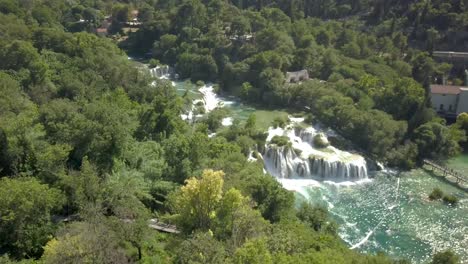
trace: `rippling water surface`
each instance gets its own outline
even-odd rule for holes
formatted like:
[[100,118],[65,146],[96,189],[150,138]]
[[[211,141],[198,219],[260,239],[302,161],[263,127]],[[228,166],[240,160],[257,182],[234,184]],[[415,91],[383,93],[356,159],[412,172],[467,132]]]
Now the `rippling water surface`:
[[[468,263],[468,201],[466,193],[455,187],[448,184],[437,178],[432,177],[422,170],[417,170],[401,174],[398,183],[398,177],[381,174],[370,182],[348,186],[343,186],[327,183],[321,183],[308,187],[299,187],[303,190],[297,192],[298,201],[306,199],[314,203],[321,204],[328,208],[336,222],[340,225],[339,234],[351,247],[355,246],[359,251],[374,253],[382,251],[394,257],[411,259],[414,263],[424,263],[434,252],[447,249],[451,249],[462,257],[463,263]],[[460,198],[459,204],[455,207],[449,206],[439,201],[430,201],[427,197],[434,187],[438,187],[447,193],[454,194]]]

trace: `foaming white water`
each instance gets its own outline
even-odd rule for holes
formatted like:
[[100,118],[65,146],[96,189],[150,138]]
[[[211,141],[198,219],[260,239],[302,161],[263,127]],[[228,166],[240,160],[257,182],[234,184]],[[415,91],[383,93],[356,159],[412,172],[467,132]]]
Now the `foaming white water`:
[[214,91],[213,86],[211,85],[205,85],[199,89],[200,92],[203,96],[202,102],[204,103],[205,110],[207,113],[213,110],[219,106],[221,101],[220,100]]
[[[341,150],[329,145],[326,135],[318,131],[312,126],[303,128],[298,124],[305,119],[299,118],[289,118],[293,122],[284,129],[279,127],[275,128],[271,127],[268,132],[266,151],[264,155],[265,167],[269,173],[278,178],[315,178],[328,179],[332,178],[340,181],[361,180],[367,178],[367,167],[365,159],[362,156]],[[276,136],[281,136],[285,137],[289,140],[289,144],[285,146],[278,146],[270,142]]]
[[[202,99],[196,100],[195,99],[194,104],[201,102],[203,103],[205,110],[206,113],[210,112],[215,109],[219,107],[222,107],[230,105],[234,103],[234,102],[225,99],[219,96],[215,93],[214,88],[212,84],[207,84],[198,89],[202,96]],[[229,122],[227,118],[224,122],[227,123]]]
[[318,181],[311,179],[286,179],[282,178],[284,179],[277,179],[282,185],[284,189],[291,191],[296,192],[300,194],[308,200],[310,199],[310,197],[307,191],[307,188],[311,188],[314,187],[318,188],[321,187],[321,183]]
[[231,117],[225,117],[227,118],[223,118],[222,123],[223,126],[231,126],[233,123],[233,118]]
[[385,214],[374,228],[367,233],[367,234],[362,240],[355,244],[350,247],[350,249],[355,249],[360,247],[366,243],[372,235],[379,227],[388,217],[392,212],[392,210],[398,207],[398,200],[400,185],[400,178],[397,178],[397,184],[395,194],[395,199],[394,204],[390,206],[387,208],[388,210],[387,214]]
[[258,159],[253,156],[253,151],[250,151],[248,158],[249,163],[250,162],[254,162],[258,160]]
[[181,114],[182,121],[183,120],[188,121],[193,120],[193,111],[191,110],[186,114]]
[[169,66],[168,65],[164,65],[160,66],[159,65],[154,68],[150,68],[150,72],[151,74],[154,78],[163,79],[170,79],[170,74],[171,70]]

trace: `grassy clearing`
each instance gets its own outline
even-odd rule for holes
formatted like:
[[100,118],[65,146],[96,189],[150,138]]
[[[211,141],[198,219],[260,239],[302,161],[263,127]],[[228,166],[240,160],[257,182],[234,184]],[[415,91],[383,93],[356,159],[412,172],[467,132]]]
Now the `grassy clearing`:
[[287,118],[288,117],[288,113],[284,111],[278,110],[272,110],[274,111],[268,110],[258,110],[254,112],[254,113],[256,117],[257,128],[263,130],[267,130],[272,124],[275,118],[279,117],[283,118]]

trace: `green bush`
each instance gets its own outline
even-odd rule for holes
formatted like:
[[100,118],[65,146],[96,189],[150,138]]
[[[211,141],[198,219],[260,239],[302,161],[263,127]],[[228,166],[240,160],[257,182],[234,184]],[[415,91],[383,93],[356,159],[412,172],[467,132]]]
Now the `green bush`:
[[289,138],[285,136],[274,136],[271,140],[271,144],[274,144],[281,147],[281,146],[285,146],[289,144]]
[[314,145],[319,148],[325,148],[329,146],[330,144],[328,140],[324,134],[321,133],[314,136],[313,141]]
[[313,114],[311,113],[310,113],[306,115],[305,118],[304,122],[308,124],[312,124],[314,122],[315,118]]
[[430,194],[429,193],[429,198],[432,200],[436,200],[441,199],[444,195],[444,193],[438,188],[434,188]]
[[151,59],[149,62],[149,66],[150,68],[154,68],[158,66],[159,64],[160,66],[160,61],[156,59]]
[[284,128],[289,122],[289,121],[288,117],[276,117],[273,121],[272,125],[274,125],[272,126],[276,128],[279,127]]
[[443,201],[448,204],[450,205],[454,205],[458,203],[459,199],[454,195],[448,194],[449,195],[444,195],[443,197]]
[[197,86],[200,87],[204,86],[205,84],[202,80],[198,80],[196,83]]

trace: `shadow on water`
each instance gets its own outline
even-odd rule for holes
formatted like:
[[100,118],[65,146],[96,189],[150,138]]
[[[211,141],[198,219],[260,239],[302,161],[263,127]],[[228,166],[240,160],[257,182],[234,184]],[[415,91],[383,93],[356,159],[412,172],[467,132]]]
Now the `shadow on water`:
[[452,180],[451,180],[439,173],[437,173],[433,170],[423,167],[422,169],[429,175],[432,177],[439,179],[441,181],[466,192],[468,192],[468,187],[462,185]]

